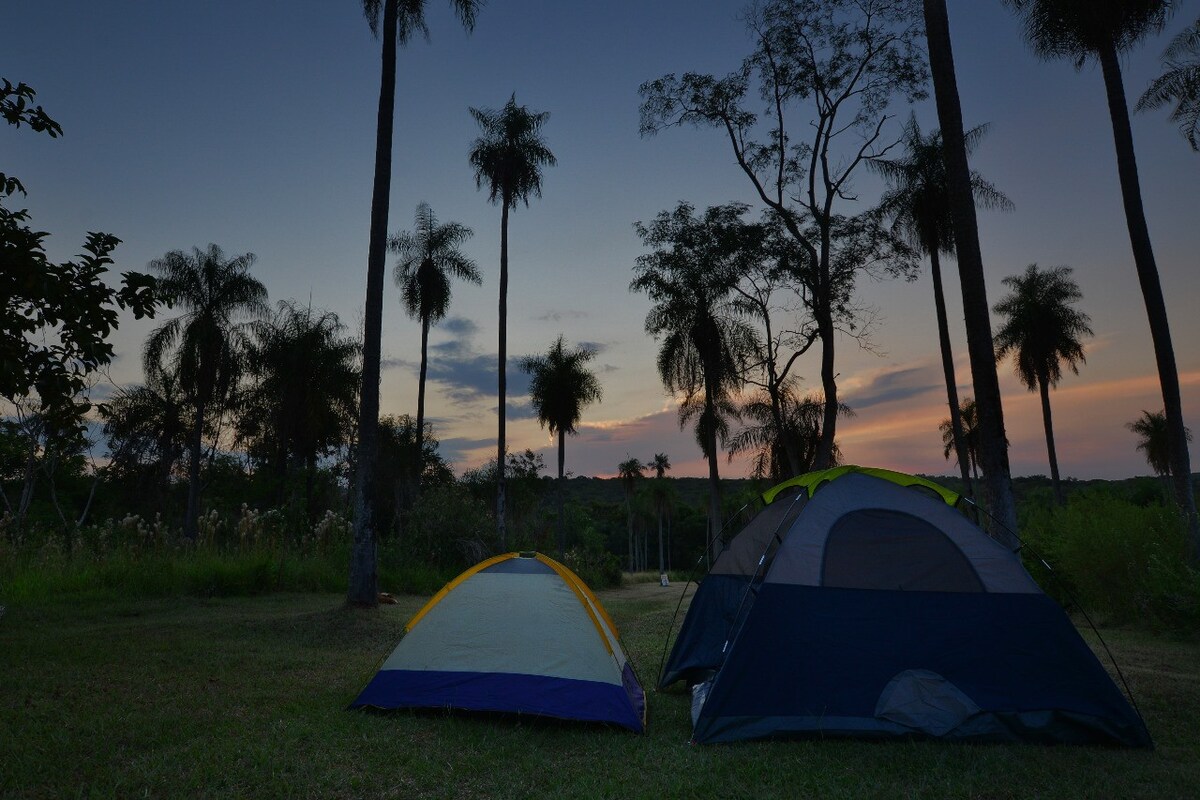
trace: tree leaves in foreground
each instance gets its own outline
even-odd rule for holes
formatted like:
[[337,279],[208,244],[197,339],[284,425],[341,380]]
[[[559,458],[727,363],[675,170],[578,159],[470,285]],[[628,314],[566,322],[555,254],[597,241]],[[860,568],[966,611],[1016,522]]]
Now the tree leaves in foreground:
[[1200,152],[1200,18],[1174,38],[1162,55],[1165,72],[1151,83],[1136,105],[1137,111],[1159,108],[1165,105],[1174,105],[1169,117],[1172,122],[1176,123],[1193,150]]

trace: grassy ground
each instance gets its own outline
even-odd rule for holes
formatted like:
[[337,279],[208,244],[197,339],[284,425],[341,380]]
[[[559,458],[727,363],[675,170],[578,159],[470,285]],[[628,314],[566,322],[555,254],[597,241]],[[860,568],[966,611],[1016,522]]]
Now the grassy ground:
[[[332,595],[275,595],[215,600],[188,599],[10,607],[0,621],[0,797],[110,796],[515,798],[536,797],[620,798],[921,797],[1195,797],[1200,783],[1200,644],[1131,631],[1105,632],[1134,688],[1159,748],[1151,753],[1091,748],[801,741],[708,747],[689,746],[688,699],[682,693],[650,694],[650,731],[642,738],[620,730],[507,718],[426,713],[372,714],[344,710],[394,645],[400,626],[422,601],[412,597],[373,613],[348,610]],[[678,589],[643,583],[602,595],[644,680],[651,681]]]

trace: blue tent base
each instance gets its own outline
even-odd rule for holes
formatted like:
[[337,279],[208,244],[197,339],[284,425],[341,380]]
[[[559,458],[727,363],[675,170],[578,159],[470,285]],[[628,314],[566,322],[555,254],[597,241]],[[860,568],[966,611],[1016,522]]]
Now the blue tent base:
[[644,730],[642,725],[644,698],[634,681],[632,692],[628,680],[621,686],[599,682],[529,675],[501,673],[396,670],[380,670],[349,708],[402,709],[452,709],[470,711],[524,714],[584,722],[610,723],[640,733]]
[[705,743],[785,736],[830,736],[927,738],[928,734],[876,715],[881,696],[892,680],[906,671],[923,670],[941,676],[973,703],[978,710],[938,738],[954,740],[1104,743],[1138,747],[1153,746],[1147,730],[1059,606],[1044,594],[962,593],[848,589],[764,583],[754,607],[713,684],[695,725],[694,740]]

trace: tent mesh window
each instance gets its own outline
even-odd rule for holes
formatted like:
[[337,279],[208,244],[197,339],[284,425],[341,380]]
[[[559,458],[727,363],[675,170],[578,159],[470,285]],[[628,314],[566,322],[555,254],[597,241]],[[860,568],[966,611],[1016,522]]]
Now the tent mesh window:
[[983,592],[984,586],[972,564],[953,541],[934,525],[914,515],[888,509],[863,509],[847,513],[832,526],[825,544],[822,571],[822,585],[828,587],[891,590],[960,592]]

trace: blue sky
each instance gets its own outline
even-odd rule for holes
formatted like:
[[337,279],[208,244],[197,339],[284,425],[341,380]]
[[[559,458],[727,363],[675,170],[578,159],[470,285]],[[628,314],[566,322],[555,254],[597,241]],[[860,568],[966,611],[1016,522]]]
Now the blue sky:
[[[494,453],[494,378],[499,212],[475,186],[465,155],[477,131],[467,107],[500,107],[514,91],[519,102],[552,113],[544,134],[560,165],[545,172],[543,197],[512,214],[509,352],[514,358],[546,349],[558,334],[595,345],[604,401],[586,412],[580,435],[567,446],[568,468],[578,474],[611,474],[620,460],[667,452],[681,474],[703,474],[699,451],[654,372],[655,343],[642,332],[647,301],[626,291],[641,246],[632,226],[686,198],[698,207],[753,198],[722,137],[712,130],[670,130],[648,140],[638,136],[638,85],[670,71],[730,72],[750,49],[737,2],[492,3],[481,11],[474,35],[464,33],[442,2],[428,4],[432,42],[416,41],[400,52],[390,230],[409,228],[417,202],[429,202],[441,220],[461,221],[476,232],[465,248],[483,272],[483,286],[457,286],[450,319],[433,332],[429,410],[447,454],[461,470]],[[0,130],[0,160],[30,189],[26,204],[56,258],[72,257],[88,230],[110,231],[125,241],[116,254],[120,269],[139,269],[169,250],[218,243],[229,253],[256,252],[256,271],[275,300],[296,299],[336,311],[353,332],[361,321],[378,87],[378,48],[355,1],[172,3],[120,0],[99,3],[8,0],[0,76],[29,83],[66,132],[58,141],[11,129]],[[1120,477],[1147,472],[1123,423],[1158,406],[1152,353],[1121,211],[1109,123],[1099,69],[1036,61],[1020,39],[1016,22],[1000,3],[951,1],[949,7],[966,122],[992,125],[973,165],[1015,201],[1015,213],[980,215],[990,301],[1002,297],[1001,279],[1032,263],[1073,266],[1096,332],[1080,376],[1067,375],[1053,398],[1063,473],[1077,477]],[[923,472],[952,472],[942,456],[936,423],[945,416],[929,280],[864,283],[859,296],[881,314],[875,353],[840,341],[839,385],[857,414],[840,428],[841,447],[849,460]],[[1185,416],[1194,428],[1200,415],[1196,264],[1200,243],[1196,207],[1200,159],[1161,113],[1134,116],[1134,131],[1150,226],[1167,296],[1183,385]],[[404,316],[390,279],[385,293],[383,411],[414,412],[419,327]],[[1047,473],[1038,402],[1002,367],[1008,430],[1016,474]],[[1134,98],[1158,70],[1158,52],[1191,18],[1186,14],[1124,61],[1127,91]],[[510,369],[510,443],[514,447],[548,448],[548,437],[530,417],[520,374]],[[116,384],[140,381],[139,349],[152,324],[127,322],[117,337]],[[961,391],[971,393],[961,325],[954,325]],[[819,384],[815,354],[799,363],[806,387]],[[952,323],[962,320],[953,275],[948,279]],[[914,108],[925,128],[936,127],[931,101]],[[857,185],[865,198],[879,187],[865,177]]]

